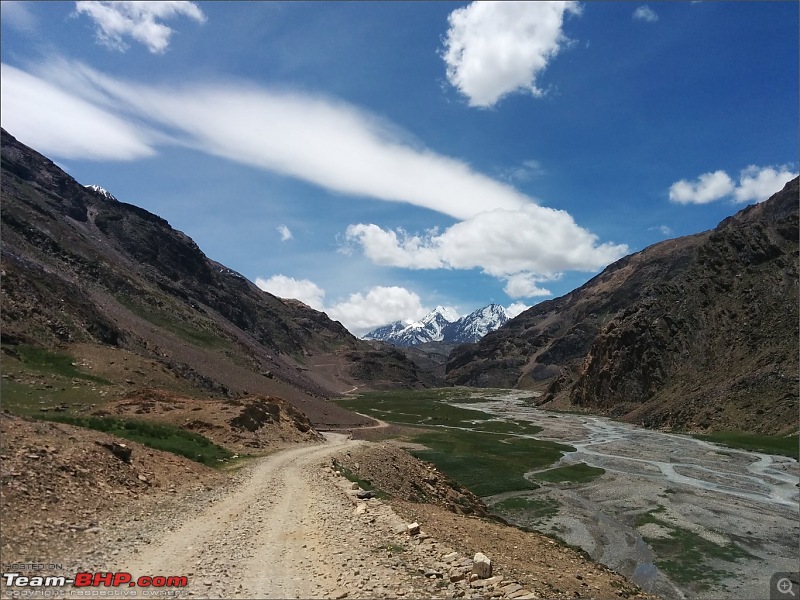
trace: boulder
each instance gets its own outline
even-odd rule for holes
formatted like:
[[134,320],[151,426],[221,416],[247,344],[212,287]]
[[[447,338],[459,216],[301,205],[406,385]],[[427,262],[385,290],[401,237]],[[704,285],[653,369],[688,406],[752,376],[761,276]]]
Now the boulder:
[[475,554],[473,560],[472,573],[476,575],[481,579],[486,579],[492,576],[492,561],[487,556],[479,552]]

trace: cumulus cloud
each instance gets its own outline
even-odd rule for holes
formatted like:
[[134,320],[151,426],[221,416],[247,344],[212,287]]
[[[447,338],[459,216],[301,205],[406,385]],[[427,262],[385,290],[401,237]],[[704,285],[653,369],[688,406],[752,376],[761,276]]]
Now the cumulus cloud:
[[659,18],[656,12],[651,8],[647,5],[642,5],[637,8],[633,13],[633,19],[648,22],[657,22]]
[[534,273],[547,276],[566,270],[593,271],[627,254],[627,246],[608,243],[600,244],[596,235],[577,225],[568,212],[532,205],[519,210],[496,210],[485,212],[455,224],[441,233],[434,229],[421,235],[412,235],[400,230],[383,229],[375,224],[357,224],[349,226],[346,231],[346,240],[362,247],[365,255],[377,264],[416,269],[448,268],[453,269],[479,268],[489,275],[503,277],[520,273]]
[[729,197],[740,203],[753,201],[762,202],[781,189],[790,180],[799,175],[788,166],[774,167],[760,167],[752,165],[740,171],[738,186],[725,171],[720,170],[703,174],[694,183],[683,179],[671,185],[669,192],[670,201],[681,204],[705,204]]
[[261,278],[257,278],[255,283],[261,289],[281,298],[300,300],[315,310],[324,310],[324,303],[325,291],[321,288],[309,280],[305,279],[296,279],[281,274],[272,276],[268,279]]
[[394,321],[415,320],[419,319],[428,313],[430,309],[422,305],[419,296],[403,287],[393,286],[388,287],[376,286],[364,293],[353,293],[347,299],[327,308],[325,312],[333,319],[341,322],[350,331],[356,335],[361,336],[378,327]]
[[505,293],[512,298],[525,298],[551,295],[551,291],[537,286],[543,280],[532,273],[518,273],[508,277],[504,289]]
[[325,291],[308,279],[296,279],[283,275],[274,275],[268,279],[256,278],[256,285],[261,289],[281,298],[299,300],[317,310],[325,312],[329,317],[340,322],[354,335],[361,336],[378,327],[394,321],[418,320],[431,310],[423,305],[418,294],[398,286],[375,286],[363,293],[354,293],[345,299],[326,305],[325,300]]
[[787,166],[777,167],[759,167],[752,165],[741,171],[739,184],[734,193],[735,200],[741,203],[753,201],[762,202],[783,188],[787,182],[799,175]]
[[[496,208],[515,209],[531,204],[532,200],[512,187],[475,171],[464,162],[409,143],[408,136],[391,124],[354,106],[325,97],[271,90],[242,83],[207,83],[181,86],[157,87],[114,79],[81,64],[62,60],[46,64],[41,69],[42,77],[55,83],[49,89],[74,97],[120,115],[127,115],[130,122],[145,122],[171,144],[177,136],[182,144],[238,162],[298,178],[337,192],[388,201],[408,203],[462,219]],[[40,98],[28,93],[31,112],[56,103],[47,94]],[[70,123],[72,113],[58,109],[59,123]],[[27,125],[32,128],[39,127],[33,118]],[[52,127],[62,128],[54,118]],[[41,136],[52,135],[47,131],[41,131]]]
[[3,63],[1,70],[0,95],[3,109],[0,116],[4,128],[25,143],[48,155],[71,159],[122,160],[132,160],[154,155],[155,151],[148,139],[148,131],[135,126],[106,109],[60,89],[42,79]]
[[445,62],[448,81],[468,98],[471,106],[490,107],[505,95],[517,91],[527,91],[537,97],[543,93],[535,81],[566,41],[562,28],[565,13],[579,14],[580,8],[577,2],[483,2],[477,1],[451,12],[448,18],[449,28],[441,55]]
[[76,1],[76,14],[85,14],[93,20],[96,26],[96,36],[99,42],[116,50],[125,51],[128,47],[124,40],[129,37],[145,45],[151,53],[162,53],[167,50],[173,30],[160,21],[183,15],[199,23],[206,21],[205,15],[195,3],[187,1],[129,1],[125,0],[103,1]]
[[285,225],[281,225],[276,228],[279,233],[281,237],[281,241],[287,241],[293,239],[293,235],[290,229]]
[[529,308],[529,306],[521,302],[515,302],[505,308],[507,314],[512,318],[517,316]]

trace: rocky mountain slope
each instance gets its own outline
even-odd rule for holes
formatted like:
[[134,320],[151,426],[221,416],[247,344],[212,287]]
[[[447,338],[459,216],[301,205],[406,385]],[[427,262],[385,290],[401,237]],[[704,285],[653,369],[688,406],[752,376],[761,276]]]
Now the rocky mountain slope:
[[646,425],[691,429],[733,429],[764,433],[786,433],[797,430],[798,392],[798,182],[796,178],[766,202],[746,208],[710,231],[663,242],[617,261],[584,285],[565,296],[536,305],[474,345],[460,347],[450,355],[446,378],[454,384],[494,387],[515,387],[543,392],[539,402],[548,407],[569,407],[604,413]]
[[408,323],[397,321],[374,330],[365,335],[364,339],[386,342],[396,346],[406,347],[417,346],[432,342],[443,342],[449,344],[456,344],[476,342],[488,333],[500,327],[508,321],[509,317],[504,308],[496,304],[491,304],[460,318],[448,309],[438,306],[434,310],[419,321]]
[[[351,335],[341,324],[299,302],[280,299],[265,292],[239,274],[206,257],[190,238],[170,226],[165,220],[131,204],[120,202],[103,188],[81,185],[46,158],[2,131],[2,336],[5,372],[32,370],[31,349],[43,349],[52,363],[65,352],[79,364],[91,364],[107,384],[164,386],[185,394],[232,398],[253,394],[284,398],[306,413],[316,425],[354,425],[365,420],[327,402],[325,398],[358,386],[417,386],[426,377],[400,353],[386,353]],[[139,379],[132,373],[119,371],[118,351],[145,361],[149,366]],[[4,393],[28,394],[19,378],[14,387],[3,388]],[[112,397],[131,390],[105,389]]]

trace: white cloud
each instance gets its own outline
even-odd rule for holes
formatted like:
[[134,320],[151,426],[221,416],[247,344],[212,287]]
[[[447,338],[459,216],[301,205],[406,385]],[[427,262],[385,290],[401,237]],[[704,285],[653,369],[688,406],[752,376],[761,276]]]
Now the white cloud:
[[431,310],[422,305],[419,296],[403,287],[393,286],[375,286],[363,293],[353,293],[346,299],[326,305],[325,300],[326,292],[312,281],[305,279],[297,279],[279,274],[268,278],[257,278],[255,283],[259,288],[280,298],[300,300],[315,310],[323,311],[331,318],[340,322],[354,335],[361,336],[378,327],[394,321],[418,320]]
[[3,66],[3,123],[13,135],[24,129],[22,140],[56,157],[134,158],[154,153],[155,144],[181,144],[220,157],[309,181],[333,191],[382,200],[404,202],[443,213],[462,220],[441,233],[433,229],[418,236],[364,224],[348,227],[348,240],[361,245],[366,255],[378,264],[417,268],[483,269],[488,274],[500,277],[526,272],[541,276],[567,269],[596,270],[627,253],[626,245],[600,244],[596,236],[577,225],[568,213],[539,206],[514,188],[477,172],[461,161],[413,146],[389,124],[348,104],[321,97],[273,91],[240,83],[213,83],[158,87],[115,80],[79,63],[60,60],[42,65],[37,78],[10,67]]
[[550,291],[546,289],[538,287],[536,283],[540,283],[542,279],[531,273],[518,273],[508,277],[504,290],[507,295],[512,298],[525,298],[551,295]]
[[1,70],[0,100],[2,107],[0,118],[3,127],[21,141],[48,155],[70,159],[119,160],[131,160],[154,155],[155,151],[151,146],[146,132],[106,110],[60,89],[43,80],[3,63]]
[[517,316],[529,308],[529,306],[521,302],[515,302],[505,308],[507,314],[512,318]]
[[88,15],[96,24],[96,36],[99,42],[115,50],[125,51],[128,47],[123,38],[129,37],[145,45],[151,53],[164,53],[168,47],[173,30],[159,21],[178,16],[185,16],[201,23],[207,19],[196,3],[185,1],[128,1],[124,0],[106,1],[76,1],[76,13]]
[[647,231],[659,231],[662,235],[667,236],[672,235],[673,231],[668,225],[664,225],[649,227]]
[[647,5],[642,5],[635,10],[633,14],[633,19],[648,22],[657,22],[659,18],[656,12],[651,8]]
[[491,107],[502,97],[515,91],[527,91],[537,96],[543,93],[536,83],[537,76],[545,69],[548,63],[559,51],[566,39],[561,30],[565,13],[579,14],[580,8],[577,2],[483,2],[477,1],[451,12],[448,19],[449,25],[442,56],[447,66],[447,77],[450,83],[468,97],[470,106]]
[[593,271],[627,254],[627,245],[599,244],[595,235],[577,225],[569,214],[563,211],[532,205],[520,210],[495,210],[482,213],[452,226],[440,234],[436,229],[421,235],[411,235],[401,230],[396,231],[383,229],[373,224],[358,224],[349,226],[346,232],[347,241],[361,245],[366,256],[376,264],[416,269],[450,268],[455,269],[480,268],[489,275],[503,277],[520,273],[534,273],[541,277],[567,270]]
[[279,233],[281,237],[281,241],[287,241],[293,239],[293,235],[290,229],[285,225],[281,225],[276,228]]
[[752,165],[740,171],[738,186],[726,172],[721,170],[701,175],[695,183],[684,180],[677,181],[670,187],[669,196],[671,201],[682,204],[706,204],[727,197],[731,197],[737,202],[762,202],[775,193],[781,190],[788,181],[799,175],[788,166],[772,167],[760,167]]
[[752,165],[741,171],[739,184],[734,193],[736,201],[742,203],[751,201],[762,202],[782,189],[788,181],[798,176],[798,172],[793,172],[788,166],[776,167],[759,167]]
[[731,194],[735,188],[733,181],[723,170],[701,175],[695,183],[684,180],[677,181],[670,187],[669,196],[671,201],[681,204],[706,204],[720,199]]
[[401,287],[395,286],[388,287],[376,286],[364,293],[353,293],[347,299],[327,308],[326,312],[332,319],[340,321],[350,331],[355,335],[361,336],[378,327],[394,321],[417,320],[426,315],[431,309],[422,306],[419,296],[415,293]]
[[[532,200],[512,187],[475,171],[463,162],[407,143],[408,134],[398,134],[394,126],[353,106],[329,98],[286,92],[279,92],[241,83],[212,83],[160,88],[116,80],[78,63],[57,60],[41,68],[43,77],[60,85],[59,95],[69,94],[129,117],[130,121],[144,122],[160,130],[164,140],[175,144],[174,136],[181,136],[181,143],[213,155],[305,180],[336,192],[416,205],[461,219],[495,208],[515,209],[532,204]],[[32,115],[43,104],[48,107],[54,103],[46,97],[30,97]],[[69,122],[72,116],[69,111],[58,111],[61,123]],[[37,127],[36,119],[29,119],[29,128]],[[62,127],[53,119],[52,127]]]
[[316,310],[324,310],[324,303],[325,291],[321,288],[309,280],[305,279],[298,280],[284,275],[275,275],[267,279],[261,278],[257,278],[255,283],[261,289],[281,298],[294,299],[299,300]]

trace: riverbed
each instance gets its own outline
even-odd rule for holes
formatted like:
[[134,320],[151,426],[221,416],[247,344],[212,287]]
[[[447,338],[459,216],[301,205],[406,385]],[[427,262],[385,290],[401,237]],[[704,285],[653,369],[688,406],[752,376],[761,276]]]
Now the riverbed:
[[513,512],[514,522],[553,535],[586,551],[592,558],[629,577],[645,589],[666,598],[695,598],[707,600],[723,597],[769,597],[770,576],[779,571],[798,571],[798,541],[800,537],[800,508],[798,501],[800,470],[796,459],[728,448],[688,436],[645,429],[598,416],[542,411],[527,403],[517,391],[469,404],[458,402],[459,406],[480,410],[498,418],[524,420],[543,428],[536,438],[568,443],[577,450],[565,455],[556,466],[583,463],[606,470],[604,474],[587,483],[545,483],[537,490],[504,494],[483,499],[492,507],[514,495],[558,506],[556,515],[529,519],[524,512]]

